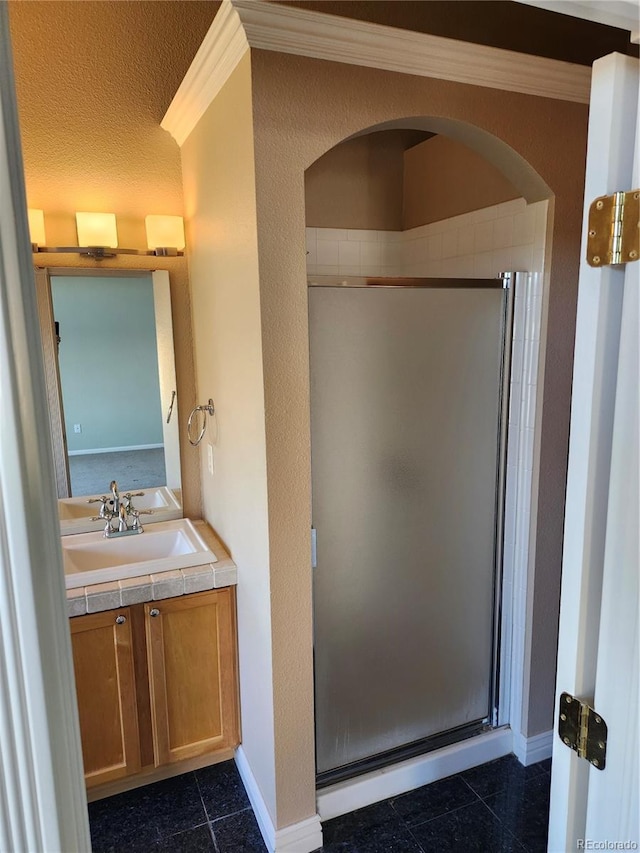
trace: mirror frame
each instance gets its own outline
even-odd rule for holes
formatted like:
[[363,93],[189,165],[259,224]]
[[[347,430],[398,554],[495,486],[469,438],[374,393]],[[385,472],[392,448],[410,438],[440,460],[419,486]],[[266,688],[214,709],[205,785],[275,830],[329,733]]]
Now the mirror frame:
[[166,486],[173,490],[181,489],[179,426],[177,412],[177,391],[173,329],[170,294],[169,272],[165,270],[102,269],[78,267],[35,268],[36,292],[42,343],[46,389],[49,410],[57,494],[58,498],[69,498],[71,494],[67,444],[54,322],[51,282],[51,276],[80,277],[151,277],[153,291],[161,407],[163,415],[163,440],[165,452]]

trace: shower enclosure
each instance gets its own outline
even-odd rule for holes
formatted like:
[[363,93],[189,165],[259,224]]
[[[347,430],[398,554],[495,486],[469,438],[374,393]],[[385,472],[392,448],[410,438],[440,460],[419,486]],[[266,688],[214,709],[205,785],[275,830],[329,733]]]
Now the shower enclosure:
[[313,522],[315,538],[314,631],[317,774],[322,785],[475,733],[492,724],[497,702],[498,621],[508,390],[512,303],[509,280],[410,280],[316,278],[309,286]]

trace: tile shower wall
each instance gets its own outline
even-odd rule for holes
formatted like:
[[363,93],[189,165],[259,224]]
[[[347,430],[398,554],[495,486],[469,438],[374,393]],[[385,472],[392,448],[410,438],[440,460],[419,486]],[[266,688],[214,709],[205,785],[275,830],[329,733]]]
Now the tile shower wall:
[[546,227],[547,201],[527,205],[523,198],[511,201],[405,231],[387,231],[317,228],[306,228],[308,273],[321,275],[460,277],[493,277],[506,270],[522,270],[542,273]]

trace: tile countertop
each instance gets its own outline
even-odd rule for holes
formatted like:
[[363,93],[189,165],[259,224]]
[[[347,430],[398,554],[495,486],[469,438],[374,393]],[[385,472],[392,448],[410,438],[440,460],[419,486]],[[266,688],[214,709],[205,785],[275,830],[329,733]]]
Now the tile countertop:
[[218,558],[215,563],[189,568],[170,571],[72,589],[66,591],[68,616],[72,617],[114,609],[121,607],[234,585],[237,583],[237,568],[210,526],[204,521],[195,520],[193,523],[197,531]]

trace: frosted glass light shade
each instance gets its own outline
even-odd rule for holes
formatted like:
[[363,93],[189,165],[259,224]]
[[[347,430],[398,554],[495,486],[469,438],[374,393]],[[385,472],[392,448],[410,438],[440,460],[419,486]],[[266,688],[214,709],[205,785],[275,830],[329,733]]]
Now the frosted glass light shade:
[[44,221],[44,215],[43,210],[37,209],[28,209],[28,220],[30,236],[30,240],[32,244],[36,244],[42,246],[46,245],[46,239]]
[[174,248],[180,251],[184,249],[185,245],[185,240],[183,220],[182,216],[158,215],[147,215],[145,221],[148,249],[153,250],[160,248]]
[[117,248],[118,240],[115,214],[109,213],[76,212],[77,233],[79,246],[84,246]]

